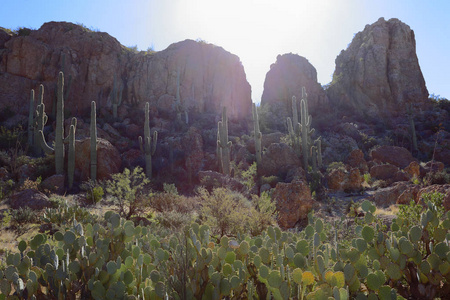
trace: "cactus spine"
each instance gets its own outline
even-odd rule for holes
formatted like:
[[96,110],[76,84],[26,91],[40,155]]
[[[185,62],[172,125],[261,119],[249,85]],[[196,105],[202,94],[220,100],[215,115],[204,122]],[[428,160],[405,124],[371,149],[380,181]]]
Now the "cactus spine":
[[222,117],[222,121],[218,122],[217,150],[219,165],[224,175],[230,175],[230,150],[232,145],[232,141],[228,141],[228,122],[226,112],[226,107],[223,107]]
[[142,137],[143,136],[139,136],[139,142],[141,151],[145,154],[146,174],[148,178],[152,178],[152,156],[156,152],[157,136],[157,131],[154,131],[153,136],[153,140],[150,133],[149,109],[149,103],[147,102],[145,106],[145,113],[144,136],[144,141]]
[[96,115],[96,105],[95,101],[91,101],[91,113],[90,134],[90,174],[91,180],[96,181],[97,171],[97,136]]
[[256,158],[257,166],[260,166],[262,158],[261,159],[262,149],[262,145],[261,147],[262,141],[262,134],[260,130],[259,123],[259,118],[257,110],[255,103],[254,102],[252,108],[253,116],[254,131],[255,139],[255,146]]
[[117,117],[117,107],[121,105],[122,101],[123,86],[122,84],[118,90],[117,86],[117,82],[116,77],[114,77],[113,90],[112,88],[111,95],[111,100],[113,111],[113,116],[115,120]]

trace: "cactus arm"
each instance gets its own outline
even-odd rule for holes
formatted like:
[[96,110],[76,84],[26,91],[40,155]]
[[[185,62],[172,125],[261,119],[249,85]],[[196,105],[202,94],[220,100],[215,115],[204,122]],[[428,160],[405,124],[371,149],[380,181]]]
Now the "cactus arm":
[[43,149],[45,153],[50,155],[53,154],[54,154],[54,148],[50,147],[47,143],[46,141],[42,130],[39,130],[39,138],[38,140],[42,149]]
[[138,137],[140,149],[141,152],[145,153],[145,151],[143,145],[143,141],[142,136],[140,136]]
[[151,153],[153,155],[155,154],[157,142],[158,132],[156,131],[154,131],[153,136],[153,140],[152,144]]

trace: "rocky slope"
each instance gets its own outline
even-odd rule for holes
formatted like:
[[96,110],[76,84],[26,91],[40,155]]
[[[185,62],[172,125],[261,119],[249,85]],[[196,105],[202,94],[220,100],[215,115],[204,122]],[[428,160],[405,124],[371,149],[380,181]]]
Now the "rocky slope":
[[177,73],[179,73],[180,97],[184,108],[193,113],[199,112],[220,113],[222,106],[227,106],[229,118],[249,118],[251,114],[251,90],[246,78],[243,67],[238,57],[217,46],[188,40],[171,45],[165,50],[154,53],[136,53],[120,44],[116,39],[104,32],[93,32],[75,24],[63,22],[50,22],[44,24],[39,30],[23,31],[13,36],[0,29],[0,102],[2,107],[9,107],[13,112],[26,114],[28,110],[28,97],[30,88],[36,89],[41,82],[46,88],[45,101],[48,111],[52,108],[55,90],[57,73],[61,70],[65,70],[66,86],[68,90],[66,109],[74,116],[83,115],[88,111],[92,100],[97,101],[97,107],[111,109],[111,93],[116,77],[118,90],[122,89],[123,104],[143,106],[144,102],[149,102],[154,113],[169,113],[174,112],[177,86]]

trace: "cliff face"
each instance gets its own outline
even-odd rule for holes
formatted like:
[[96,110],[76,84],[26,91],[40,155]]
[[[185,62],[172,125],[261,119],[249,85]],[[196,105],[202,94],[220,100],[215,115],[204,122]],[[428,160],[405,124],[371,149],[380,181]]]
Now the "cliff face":
[[181,102],[189,111],[203,113],[203,112],[220,114],[222,106],[227,106],[230,119],[247,118],[251,117],[251,89],[246,79],[245,73],[238,57],[217,46],[187,40],[171,45],[165,50],[154,53],[136,53],[121,45],[117,40],[106,33],[89,31],[82,27],[71,23],[61,22],[45,23],[39,30],[11,36],[0,30],[0,102],[2,107],[8,107],[15,112],[25,114],[28,110],[28,97],[30,88],[37,89],[39,84],[44,84],[45,88],[44,100],[48,111],[52,108],[58,72],[64,69],[66,87],[68,91],[65,106],[72,116],[84,114],[90,109],[90,102],[95,100],[99,108],[111,108],[111,93],[116,79],[118,89],[123,88],[123,102],[132,105],[143,106],[143,102],[149,102],[155,111],[174,112],[177,84],[177,73],[179,72]]
[[290,53],[290,54],[279,55],[275,63],[271,65],[270,69],[266,76],[264,84],[264,90],[261,101],[261,105],[269,104],[273,111],[283,111],[284,117],[292,115],[291,109],[292,105],[292,96],[296,96],[299,102],[302,97],[302,87],[305,87],[308,97],[308,101],[310,113],[314,115],[318,110],[322,113],[329,110],[328,98],[320,84],[317,81],[317,70],[311,65],[307,59],[299,55]]
[[363,31],[356,34],[348,48],[340,53],[336,59],[336,67],[333,77],[333,81],[327,90],[328,97],[333,104],[352,109],[356,114],[369,116],[375,118],[388,112],[404,112],[406,103],[412,103],[419,107],[425,104],[428,97],[428,93],[416,54],[416,46],[414,33],[409,26],[396,19],[385,20],[381,18],[372,25],[367,25]]

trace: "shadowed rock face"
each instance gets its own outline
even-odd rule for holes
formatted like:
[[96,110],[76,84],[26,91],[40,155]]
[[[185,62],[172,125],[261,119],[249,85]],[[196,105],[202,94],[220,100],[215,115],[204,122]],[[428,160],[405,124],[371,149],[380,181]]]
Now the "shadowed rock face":
[[177,84],[177,73],[179,71],[181,103],[191,112],[221,114],[221,106],[227,106],[229,119],[251,118],[251,89],[239,58],[220,47],[205,43],[188,40],[171,45],[165,50],[154,53],[136,53],[123,46],[114,38],[104,32],[93,32],[75,24],[63,22],[46,23],[38,30],[32,30],[29,35],[15,35],[11,37],[5,34],[0,34],[0,101],[3,106],[8,106],[15,112],[26,114],[28,110],[28,100],[30,88],[38,89],[38,85],[42,83],[45,87],[44,101],[48,112],[52,108],[58,72],[63,68],[62,52],[66,55],[64,65],[66,88],[71,77],[70,87],[65,106],[73,117],[89,112],[90,102],[95,100],[99,109],[103,107],[111,108],[110,94],[116,77],[118,87],[123,87],[123,102],[143,107],[144,103],[148,101],[152,107],[165,112],[174,112]]
[[327,90],[328,97],[333,104],[352,109],[356,114],[376,118],[386,113],[405,112],[405,103],[413,103],[420,108],[427,100],[429,96],[416,54],[416,45],[414,33],[409,26],[396,19],[385,20],[381,18],[372,25],[367,25],[363,31],[356,34],[348,48],[340,53],[336,59],[336,67],[333,77],[333,81]]
[[272,64],[269,71],[266,75],[261,103],[263,105],[268,104],[275,107],[274,111],[282,111],[285,117],[292,115],[292,96],[296,96],[297,100],[300,101],[302,97],[302,87],[305,87],[308,97],[308,105],[310,114],[314,115],[317,112],[329,111],[328,98],[322,87],[317,81],[317,73],[315,68],[311,65],[307,59],[296,54],[288,53],[290,54],[279,55],[276,62]]

